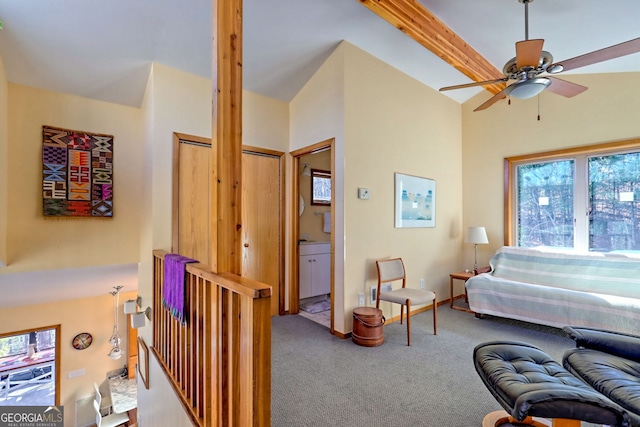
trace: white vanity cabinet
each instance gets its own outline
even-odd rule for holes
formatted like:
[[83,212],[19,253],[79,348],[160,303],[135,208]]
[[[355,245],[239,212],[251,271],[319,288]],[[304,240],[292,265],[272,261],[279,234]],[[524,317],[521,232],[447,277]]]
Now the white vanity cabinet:
[[330,264],[331,260],[330,255],[330,243],[307,243],[299,245],[299,298],[301,299],[330,293],[330,273],[331,269]]

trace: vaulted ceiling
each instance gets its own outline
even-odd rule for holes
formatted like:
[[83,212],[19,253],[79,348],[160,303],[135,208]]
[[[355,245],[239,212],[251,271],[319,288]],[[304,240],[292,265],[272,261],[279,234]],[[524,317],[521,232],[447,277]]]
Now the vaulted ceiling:
[[[343,39],[348,41],[433,88],[470,82],[470,77],[457,70],[473,68],[476,73],[493,74],[515,55],[514,42],[524,39],[524,6],[517,0],[420,0],[416,3],[442,22],[435,23],[429,18],[417,18],[418,28],[403,25],[405,32],[420,31],[432,37],[433,48],[441,50],[433,53],[370,10],[389,2],[374,0],[244,0],[244,88],[285,102],[291,99]],[[185,3],[174,0],[55,0],[0,0],[0,17],[5,27],[0,32],[0,51],[9,80],[16,83],[139,107],[145,89],[150,65],[153,61],[208,78],[210,74],[211,0],[191,0]],[[633,0],[536,0],[529,5],[530,38],[545,38],[545,48],[557,59],[564,59],[639,37],[637,18],[640,14],[640,2]],[[640,54],[630,56],[583,68],[575,72],[611,72],[640,71]],[[471,88],[445,93],[461,103],[483,89]],[[404,0],[409,6],[396,6],[415,19],[408,9],[412,2]]]

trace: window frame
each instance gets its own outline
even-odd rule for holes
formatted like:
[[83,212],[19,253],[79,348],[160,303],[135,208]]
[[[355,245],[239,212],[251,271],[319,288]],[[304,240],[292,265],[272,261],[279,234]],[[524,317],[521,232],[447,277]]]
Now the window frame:
[[[575,166],[576,168],[575,179],[588,179],[586,175],[582,178],[581,175],[586,174],[586,167],[582,172],[578,168],[578,158],[581,157],[585,159],[590,156],[608,155],[640,150],[640,138],[590,145],[517,156],[505,157],[503,162],[504,168],[504,246],[513,246],[517,245],[517,222],[515,217],[517,200],[516,181],[516,170],[517,166],[530,163],[555,161],[571,158],[576,160]],[[576,231],[575,250],[579,243],[581,238]],[[575,220],[579,221],[578,211],[574,208]],[[581,195],[576,197],[587,197]],[[588,248],[588,241],[586,247]]]
[[330,190],[334,189],[333,188],[332,181],[332,175],[330,170],[315,169],[311,169],[310,174],[310,204],[318,206],[330,206],[331,204],[333,195],[331,194],[329,201],[315,198],[314,185],[314,178],[323,179],[328,179],[330,183]]

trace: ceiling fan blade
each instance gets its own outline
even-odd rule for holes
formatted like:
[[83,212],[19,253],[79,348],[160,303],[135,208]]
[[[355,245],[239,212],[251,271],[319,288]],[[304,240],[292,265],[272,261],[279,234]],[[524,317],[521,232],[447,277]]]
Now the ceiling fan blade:
[[474,112],[483,110],[488,108],[494,104],[498,101],[505,98],[507,96],[505,92],[506,88],[501,91],[475,109],[474,108]]
[[620,57],[635,53],[640,52],[640,38],[636,38],[622,43],[605,48],[562,61],[556,63],[562,66],[562,71],[566,71]]
[[539,63],[544,41],[543,39],[534,39],[532,40],[528,40],[516,42],[516,61],[518,69],[520,69],[525,66],[529,66],[537,69]]
[[577,95],[589,89],[585,86],[584,86],[564,80],[555,77],[547,76],[551,81],[551,84],[547,88],[547,90],[553,93],[569,98]]
[[473,87],[502,82],[507,82],[509,79],[505,77],[505,78],[498,79],[471,83],[452,86],[444,87],[439,89],[439,91],[443,91]]

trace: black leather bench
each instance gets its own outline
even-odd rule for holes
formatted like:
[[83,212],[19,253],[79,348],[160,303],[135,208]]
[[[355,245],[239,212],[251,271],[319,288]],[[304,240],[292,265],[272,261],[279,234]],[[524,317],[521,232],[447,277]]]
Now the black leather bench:
[[625,410],[574,376],[540,349],[530,344],[510,341],[496,341],[480,344],[474,349],[473,356],[475,368],[483,382],[507,413],[504,417],[491,413],[483,420],[483,427],[491,427],[505,423],[521,423],[517,425],[544,426],[536,418],[556,420],[564,426],[580,426],[580,421],[613,426],[626,427],[630,426],[628,415]]

